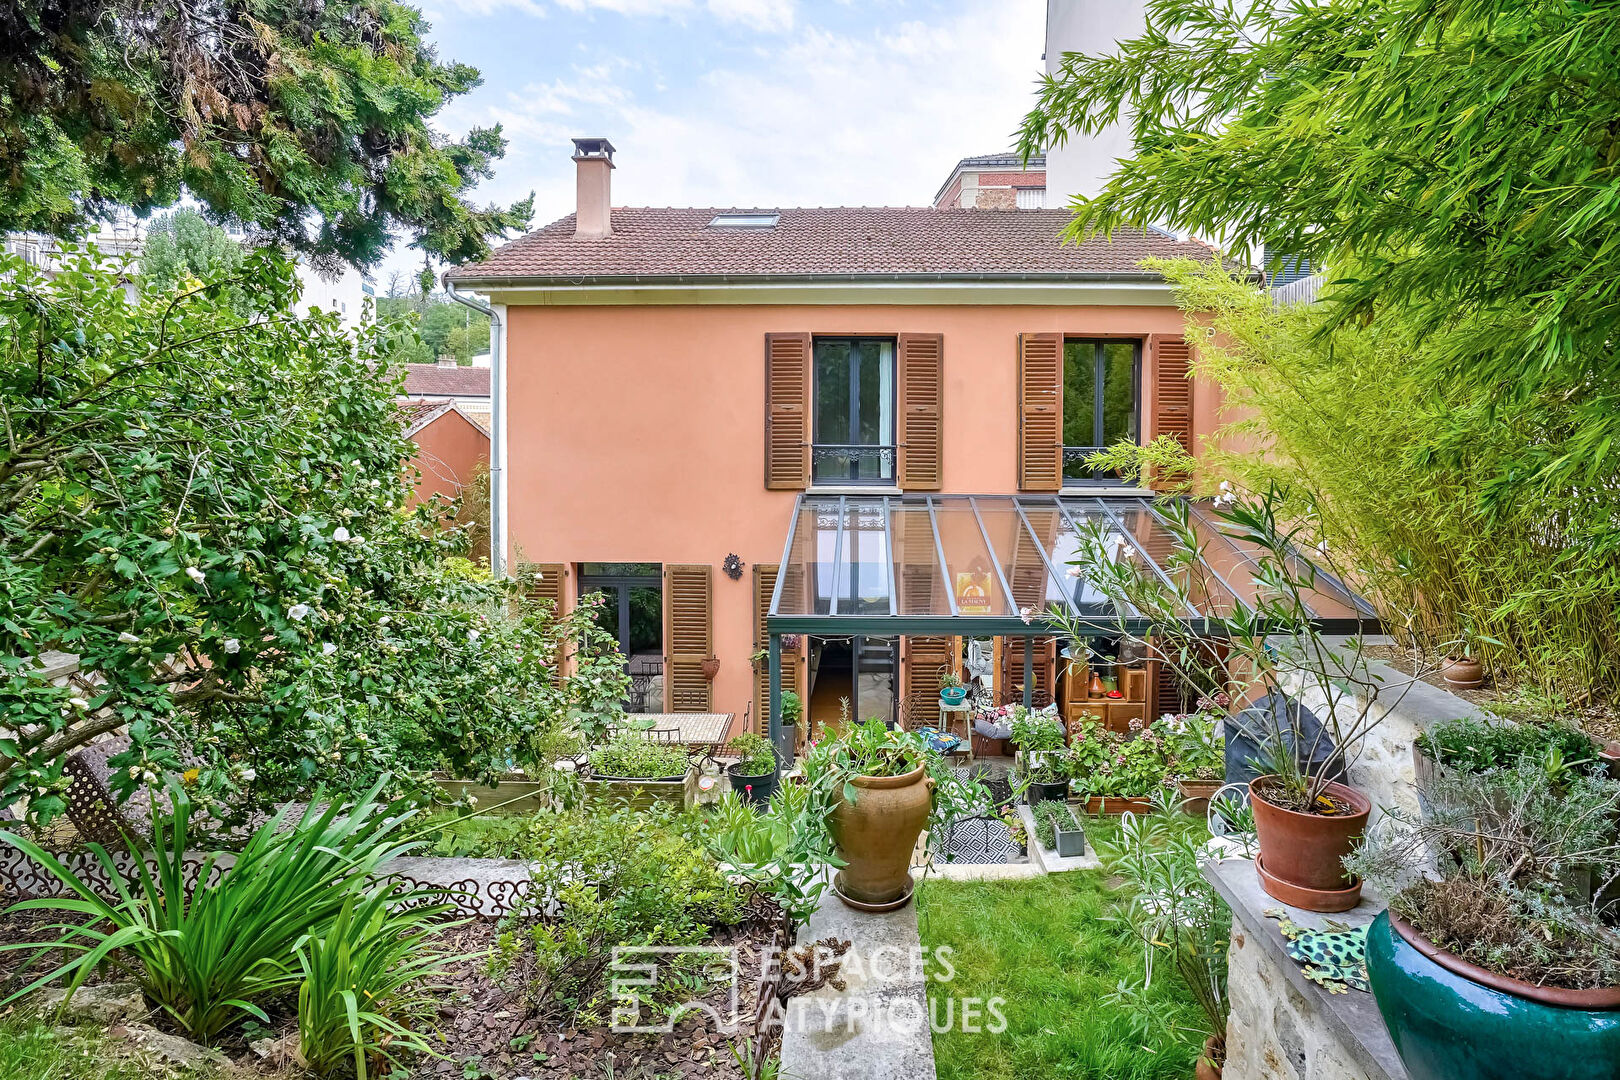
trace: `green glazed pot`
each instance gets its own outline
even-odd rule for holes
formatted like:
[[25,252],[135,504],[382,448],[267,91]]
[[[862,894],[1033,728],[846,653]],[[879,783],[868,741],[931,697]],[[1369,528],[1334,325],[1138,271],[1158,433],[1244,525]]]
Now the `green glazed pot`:
[[[1412,1080],[1620,1080],[1620,1010],[1556,1006],[1480,983],[1441,965],[1396,931],[1386,910],[1368,928],[1366,959],[1369,982],[1386,1026]],[[1451,966],[1468,966],[1454,957],[1448,957]]]

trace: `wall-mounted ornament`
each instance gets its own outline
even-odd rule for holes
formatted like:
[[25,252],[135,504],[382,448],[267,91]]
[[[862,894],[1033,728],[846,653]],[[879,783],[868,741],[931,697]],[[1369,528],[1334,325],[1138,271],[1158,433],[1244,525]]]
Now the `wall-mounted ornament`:
[[743,563],[735,553],[726,556],[722,564],[723,572],[734,581],[741,578],[743,571]]

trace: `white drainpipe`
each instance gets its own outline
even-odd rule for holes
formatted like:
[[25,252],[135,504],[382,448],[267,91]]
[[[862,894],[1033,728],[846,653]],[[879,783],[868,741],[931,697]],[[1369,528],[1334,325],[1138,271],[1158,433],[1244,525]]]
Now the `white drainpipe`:
[[499,578],[506,575],[506,554],[508,547],[506,461],[507,457],[505,393],[504,347],[506,343],[505,305],[489,306],[473,297],[457,292],[448,272],[443,277],[443,285],[452,300],[488,316],[490,320],[491,390],[490,532],[491,538],[490,565],[492,574]]

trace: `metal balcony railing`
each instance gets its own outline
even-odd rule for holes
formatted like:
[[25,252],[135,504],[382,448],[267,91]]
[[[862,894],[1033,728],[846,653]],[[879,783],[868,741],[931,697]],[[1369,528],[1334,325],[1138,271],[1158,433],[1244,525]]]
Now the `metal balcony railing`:
[[812,484],[865,484],[882,485],[894,483],[896,472],[897,446],[878,444],[832,444],[818,443],[812,445]]

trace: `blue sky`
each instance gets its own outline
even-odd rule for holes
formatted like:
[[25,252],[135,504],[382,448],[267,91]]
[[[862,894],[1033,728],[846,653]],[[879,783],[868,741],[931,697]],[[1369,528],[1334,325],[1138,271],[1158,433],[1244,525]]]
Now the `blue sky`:
[[[505,202],[536,192],[535,227],[572,212],[571,135],[607,135],[616,145],[615,206],[926,205],[959,157],[1005,149],[1031,101],[1043,45],[1044,0],[423,0],[431,38],[442,57],[472,64],[484,75],[484,85],[447,106],[436,122],[447,133],[500,122],[509,140],[509,151],[475,198]],[[409,249],[400,249],[378,276],[418,266]]]

